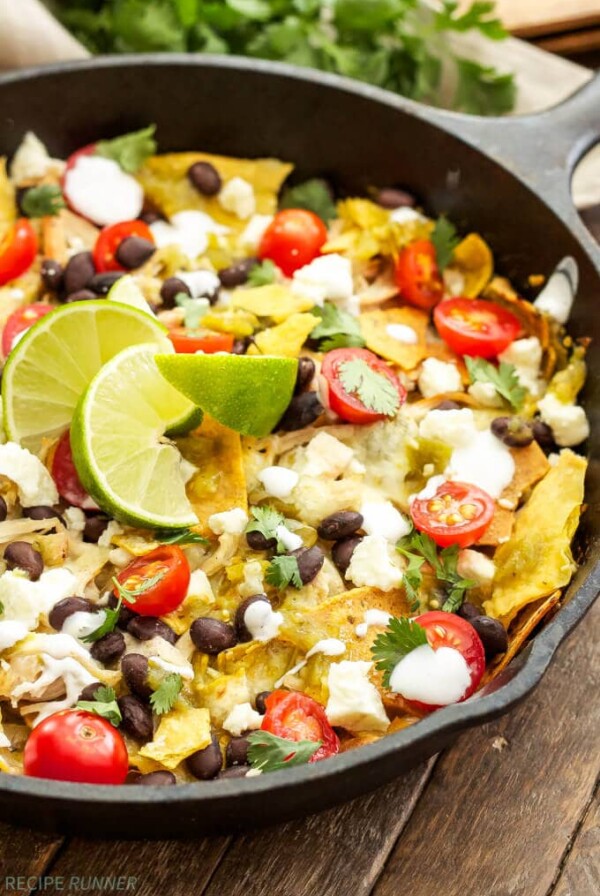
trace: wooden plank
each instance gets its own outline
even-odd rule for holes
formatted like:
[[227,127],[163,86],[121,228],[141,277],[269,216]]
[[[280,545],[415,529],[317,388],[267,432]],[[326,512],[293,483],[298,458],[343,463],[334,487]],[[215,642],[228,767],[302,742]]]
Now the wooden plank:
[[600,687],[600,665],[597,660],[600,643],[600,606],[599,602],[557,657],[536,693],[512,714],[465,735],[451,751],[440,759],[430,782],[374,889],[374,896],[398,896],[398,881],[406,881],[411,896],[432,896],[432,882],[443,881],[444,896],[508,896],[512,894],[546,896],[585,806],[589,803],[600,769],[600,701],[594,698]]
[[[415,805],[430,775],[435,760],[431,759],[385,788],[341,807],[307,819],[239,837],[233,843],[203,896],[266,896],[367,896]],[[190,896],[187,888],[171,882],[170,896]],[[198,888],[194,895],[201,896]]]
[[27,882],[28,878],[36,879],[41,876],[63,843],[63,838],[22,828],[17,828],[4,824],[0,824],[0,892],[9,892],[11,878],[23,877],[26,885],[17,889],[16,881],[13,888],[24,896],[33,892],[34,888],[33,880]]
[[495,11],[508,30],[520,36],[531,36],[592,26],[600,23],[600,11],[598,0],[496,0]]
[[556,886],[550,890],[548,896],[593,896],[600,893],[600,791],[597,789],[591,804],[586,814],[562,869]]
[[536,42],[538,47],[548,52],[573,56],[594,50],[600,49],[600,27],[580,31],[568,32],[549,36],[542,38]]

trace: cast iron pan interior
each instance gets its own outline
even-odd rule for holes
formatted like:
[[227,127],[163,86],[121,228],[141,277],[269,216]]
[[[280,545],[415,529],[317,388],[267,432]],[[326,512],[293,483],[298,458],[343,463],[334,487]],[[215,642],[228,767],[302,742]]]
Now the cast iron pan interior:
[[[319,173],[331,177],[340,191],[363,192],[373,185],[404,185],[417,194],[428,213],[447,213],[462,231],[476,230],[494,247],[499,269],[525,290],[529,273],[549,273],[564,254],[576,257],[582,281],[570,326],[573,335],[597,335],[596,315],[600,289],[600,256],[569,203],[568,178],[578,156],[600,137],[600,81],[555,113],[500,123],[441,113],[355,82],[275,64],[235,58],[164,56],[107,58],[0,77],[0,154],[12,154],[26,130],[33,130],[59,157],[98,138],[115,135],[156,122],[160,151],[200,149],[232,155],[277,157],[296,163],[298,179]],[[376,788],[452,742],[461,731],[506,712],[537,685],[560,642],[582,618],[600,589],[599,541],[600,347],[592,342],[586,402],[592,425],[587,511],[579,542],[583,562],[569,591],[569,601],[485,695],[438,712],[413,727],[326,762],[253,778],[161,788],[100,787],[0,776],[0,817],[11,822],[93,836],[146,837],[192,836],[277,822],[328,807]]]

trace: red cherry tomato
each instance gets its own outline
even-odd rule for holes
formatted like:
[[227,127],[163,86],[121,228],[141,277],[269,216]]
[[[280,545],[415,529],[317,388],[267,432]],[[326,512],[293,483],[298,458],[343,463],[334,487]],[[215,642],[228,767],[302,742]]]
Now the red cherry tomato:
[[154,244],[154,237],[147,224],[139,220],[131,220],[108,226],[102,229],[97,239],[93,252],[94,263],[98,272],[117,271],[127,270],[116,260],[116,253],[120,245],[128,237],[140,237]]
[[55,309],[50,304],[37,303],[22,307],[12,313],[7,320],[2,335],[2,350],[4,357],[8,356],[17,337],[26,331],[38,321],[42,317]]
[[30,221],[26,217],[17,220],[0,246],[0,287],[17,278],[29,270],[37,254],[38,242],[36,231]]
[[24,749],[24,769],[26,776],[84,783],[117,785],[124,783],[128,770],[128,754],[123,738],[117,729],[105,719],[95,714],[80,710],[65,710],[51,715],[38,724],[30,733]]
[[184,327],[177,327],[169,330],[168,335],[177,353],[194,353],[200,351],[205,353],[232,352],[234,341],[234,334],[217,332],[206,329],[188,329]]
[[80,481],[72,456],[70,440],[70,429],[63,433],[56,447],[52,461],[51,473],[60,496],[70,504],[86,510],[97,510],[98,506],[86,491]]
[[295,741],[306,740],[323,742],[310,759],[311,763],[333,756],[339,752],[340,744],[339,739],[327,719],[323,706],[305,694],[283,690],[275,690],[265,700],[267,710],[261,725],[262,729],[282,738]]
[[302,209],[286,209],[277,213],[267,228],[260,242],[258,253],[260,259],[270,258],[289,278],[297,270],[310,262],[320,254],[320,250],[327,239],[327,229],[323,221],[313,212]]
[[417,240],[406,247],[401,251],[395,266],[395,280],[403,299],[412,305],[427,310],[432,309],[443,297],[443,283],[437,262],[435,248],[432,242],[428,240]]
[[[128,591],[136,593],[133,602],[124,602],[128,608],[139,615],[160,616],[177,609],[186,596],[190,580],[190,568],[185,555],[180,547],[173,545],[163,545],[135,559],[118,574],[117,581]],[[114,595],[118,596],[117,588]]]
[[373,353],[365,349],[355,348],[346,348],[331,350],[324,357],[321,372],[327,383],[328,389],[328,400],[330,408],[343,419],[353,424],[369,424],[386,418],[385,414],[380,413],[363,402],[357,393],[346,391],[340,378],[340,369],[345,362],[354,361],[364,361],[372,371],[388,380],[398,394],[399,406],[406,400],[406,391],[391,368]]
[[456,545],[463,548],[475,543],[487,528],[493,518],[495,506],[493,499],[486,492],[474,485],[460,482],[449,481],[440,485],[434,495],[429,498],[415,498],[412,502],[410,509],[411,516],[417,529],[426,533],[441,547]]
[[458,297],[443,301],[434,309],[434,322],[438,332],[451,349],[459,354],[487,358],[493,358],[500,354],[517,338],[522,328],[516,316],[504,308],[490,301]]
[[[485,651],[479,635],[470,623],[455,614],[439,611],[432,611],[417,617],[414,621],[424,628],[428,642],[434,650],[444,647],[452,648],[460,652],[467,664],[471,677],[471,682],[464,694],[458,702],[462,702],[474,693],[478,686],[485,670]],[[428,712],[442,707],[412,700],[405,700],[406,704],[422,712]]]

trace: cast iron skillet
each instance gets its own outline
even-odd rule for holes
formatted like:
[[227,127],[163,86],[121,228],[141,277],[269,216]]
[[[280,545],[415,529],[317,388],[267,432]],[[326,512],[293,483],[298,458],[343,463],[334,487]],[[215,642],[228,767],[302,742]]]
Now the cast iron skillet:
[[[570,326],[573,335],[598,335],[596,317],[600,292],[600,252],[572,207],[568,180],[577,161],[600,137],[600,77],[552,112],[503,121],[478,119],[436,111],[368,86],[318,73],[270,63],[237,59],[162,55],[108,58],[0,76],[0,154],[13,153],[25,131],[32,129],[60,157],[92,141],[157,122],[160,151],[198,148],[231,155],[272,156],[296,162],[300,176],[329,174],[341,190],[364,191],[369,185],[404,185],[417,194],[430,214],[446,212],[462,231],[477,230],[492,245],[501,271],[524,289],[529,273],[549,273],[560,258],[571,254],[580,266],[580,287]],[[169,788],[105,787],[0,776],[0,816],[10,822],[94,836],[145,837],[192,836],[278,822],[336,804],[378,787],[451,743],[461,731],[507,712],[536,687],[560,644],[584,616],[600,589],[600,340],[596,339],[589,353],[590,377],[585,399],[593,428],[586,512],[580,538],[582,564],[568,592],[568,602],[487,692],[465,703],[445,708],[406,730],[330,760],[256,778],[192,784]]]

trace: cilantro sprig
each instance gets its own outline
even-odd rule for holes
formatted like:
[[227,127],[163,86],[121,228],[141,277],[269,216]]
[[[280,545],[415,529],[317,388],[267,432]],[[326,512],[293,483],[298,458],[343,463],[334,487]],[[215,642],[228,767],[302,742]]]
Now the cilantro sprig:
[[116,161],[125,172],[132,173],[137,172],[148,158],[156,153],[157,145],[154,135],[157,125],[151,125],[146,128],[109,140],[103,140],[96,143],[95,148],[96,154]]
[[437,264],[441,272],[449,265],[453,258],[454,250],[460,241],[455,226],[444,216],[440,216],[437,220],[430,238],[435,248]]
[[24,193],[20,201],[20,204],[23,211],[29,218],[38,218],[57,215],[66,205],[60,187],[56,185],[48,184],[43,184],[29,189]]
[[150,703],[155,714],[162,715],[170,711],[173,707],[182,689],[183,684],[183,680],[181,675],[177,673],[169,673],[162,681],[157,689],[150,695]]
[[298,565],[297,557],[283,554],[273,557],[267,569],[265,578],[268,583],[281,590],[291,585],[298,589],[302,588],[303,584]]
[[270,541],[276,538],[278,550],[285,550],[285,546],[282,546],[277,536],[277,528],[285,523],[285,517],[278,511],[269,505],[251,507],[251,514],[253,518],[247,525],[245,531],[247,533],[256,531],[263,535],[266,541]]
[[472,383],[476,382],[489,383],[493,385],[499,395],[503,398],[517,411],[522,405],[527,393],[525,388],[520,385],[515,366],[505,362],[500,362],[498,367],[482,358],[465,357],[465,363]]
[[319,341],[319,349],[326,352],[333,349],[345,347],[363,347],[365,343],[358,320],[351,314],[330,302],[325,302],[323,307],[315,307],[312,313],[321,318],[320,323],[316,325],[310,334],[310,338]]
[[427,535],[414,530],[397,544],[397,551],[407,558],[408,564],[404,574],[404,583],[407,595],[412,604],[412,609],[419,609],[419,592],[423,578],[421,568],[424,562],[428,563],[432,569],[437,580],[443,585],[447,596],[441,608],[447,612],[456,612],[463,602],[466,590],[475,586],[475,581],[464,578],[459,574],[457,568],[459,548],[456,544],[439,551],[434,541]]
[[385,687],[389,687],[391,674],[393,670],[403,657],[418,647],[428,643],[425,630],[422,626],[406,617],[391,617],[385,631],[377,635],[371,648],[371,652],[377,669],[383,673],[383,683]]
[[275,281],[276,275],[276,268],[273,262],[269,258],[254,265],[251,269],[248,276],[247,284],[252,287],[258,287],[271,284]]
[[96,714],[106,719],[117,728],[122,720],[122,715],[118,705],[115,690],[111,687],[103,686],[95,690],[94,699],[90,701],[83,701],[81,700],[76,703],[77,708]]
[[375,371],[363,359],[355,359],[342,362],[338,368],[339,379],[346,392],[357,396],[367,408],[377,413],[390,417],[395,415],[399,409],[400,403],[398,392],[388,377]]
[[280,209],[293,208],[299,208],[309,210],[316,214],[326,223],[336,217],[336,208],[331,191],[326,182],[319,178],[312,178],[300,184],[286,188],[282,193],[279,204]]
[[82,639],[85,643],[94,643],[113,631],[117,623],[123,599],[119,598],[117,605],[113,608],[107,606],[103,608],[105,615],[104,619],[100,626]]
[[298,765],[306,764],[318,750],[323,742],[306,740],[294,741],[279,737],[266,731],[259,730],[251,733],[247,738],[249,743],[248,754],[248,759],[252,768],[265,772],[275,771],[280,769]]
[[160,533],[156,533],[156,540],[163,544],[178,545],[186,545],[195,544],[208,545],[210,541],[191,528],[184,528],[179,530],[172,530],[168,532]]

